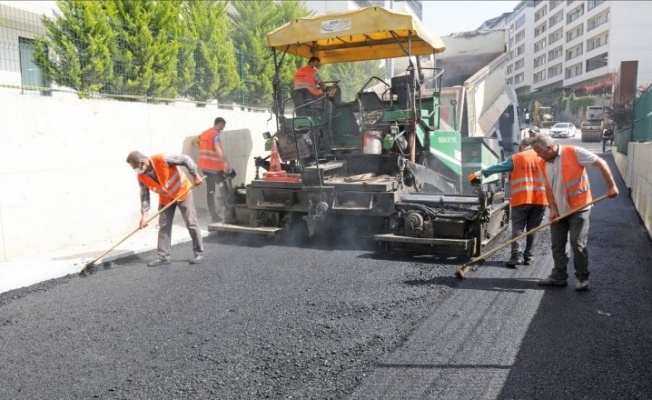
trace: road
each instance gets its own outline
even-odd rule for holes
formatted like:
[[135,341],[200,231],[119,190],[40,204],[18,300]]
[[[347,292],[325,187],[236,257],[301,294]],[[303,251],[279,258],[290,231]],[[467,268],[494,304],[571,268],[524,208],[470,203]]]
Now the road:
[[[85,278],[71,276],[0,295],[0,398],[12,399],[460,399],[647,399],[652,397],[652,270],[652,247],[621,179],[617,178],[623,196],[597,204],[592,211],[589,249],[591,256],[591,290],[580,294],[571,287],[543,289],[535,281],[548,275],[551,264],[548,229],[542,231],[534,265],[513,270],[502,267],[509,250],[499,252],[460,281],[452,277],[462,261],[432,257],[376,257],[370,248],[349,237],[320,241],[304,247],[259,239],[206,237],[206,262],[192,267],[185,262],[192,252],[189,243],[173,247],[173,264],[154,268],[145,267],[149,254],[127,260]],[[595,197],[606,190],[597,170],[589,171]],[[616,172],[610,154],[604,157]],[[597,151],[600,143],[585,147]],[[561,142],[578,144],[578,138]],[[177,229],[172,235],[188,234]]]

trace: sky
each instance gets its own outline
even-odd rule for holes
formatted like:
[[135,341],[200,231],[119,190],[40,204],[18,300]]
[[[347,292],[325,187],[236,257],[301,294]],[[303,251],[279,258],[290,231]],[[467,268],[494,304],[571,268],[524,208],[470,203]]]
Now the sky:
[[433,33],[441,36],[456,32],[476,30],[482,23],[488,19],[496,17],[505,12],[512,11],[521,1],[442,1],[425,0],[423,3],[423,22],[428,30]]

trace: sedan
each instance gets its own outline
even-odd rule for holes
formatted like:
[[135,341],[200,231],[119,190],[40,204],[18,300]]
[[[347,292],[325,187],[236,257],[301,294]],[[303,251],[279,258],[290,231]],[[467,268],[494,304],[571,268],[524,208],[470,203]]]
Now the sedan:
[[550,128],[550,133],[551,137],[555,138],[559,137],[560,138],[564,138],[575,137],[576,127],[571,123],[558,123]]

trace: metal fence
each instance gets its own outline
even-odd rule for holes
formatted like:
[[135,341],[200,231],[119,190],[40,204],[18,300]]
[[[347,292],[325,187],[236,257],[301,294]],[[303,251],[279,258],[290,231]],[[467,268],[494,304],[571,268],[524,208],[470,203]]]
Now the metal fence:
[[652,141],[652,85],[638,97],[634,100],[633,123],[617,130],[615,140],[619,153],[627,154],[628,143],[633,142],[648,142]]
[[[83,97],[108,98],[131,101],[160,102],[185,102],[215,105],[221,108],[244,107],[256,111],[268,110],[251,106],[250,100],[251,96],[243,86],[226,98],[209,99],[204,101],[196,101],[192,95],[182,94],[178,90],[175,95],[153,94],[148,90],[132,89],[127,92],[113,89],[93,91],[82,96],[80,92],[64,84],[58,84],[48,79],[47,75],[35,62],[36,39],[45,35],[47,31],[42,22],[43,17],[54,18],[59,12],[55,1],[0,1],[0,92],[14,92],[28,95],[53,96],[69,95]],[[244,61],[243,51],[236,49],[234,57],[238,65],[238,73],[243,82],[244,67],[240,64]],[[126,81],[128,77],[115,75],[115,82]],[[117,85],[104,85],[116,89]]]

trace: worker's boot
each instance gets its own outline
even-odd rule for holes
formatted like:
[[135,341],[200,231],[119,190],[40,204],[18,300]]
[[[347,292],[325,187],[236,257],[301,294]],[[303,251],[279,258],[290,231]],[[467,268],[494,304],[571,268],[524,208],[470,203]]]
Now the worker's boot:
[[523,265],[524,261],[523,255],[519,252],[520,253],[514,253],[512,254],[510,259],[505,263],[506,266],[510,268],[516,268],[517,265]]

